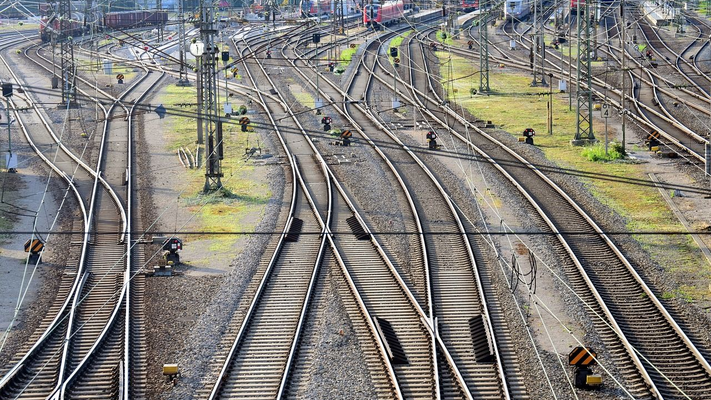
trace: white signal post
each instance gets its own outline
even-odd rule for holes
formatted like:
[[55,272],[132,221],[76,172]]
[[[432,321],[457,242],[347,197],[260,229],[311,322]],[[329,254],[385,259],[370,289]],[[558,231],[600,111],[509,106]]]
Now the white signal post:
[[607,102],[606,102],[601,105],[601,117],[604,118],[605,122],[605,154],[608,155],[608,119],[610,118],[611,114],[611,108]]

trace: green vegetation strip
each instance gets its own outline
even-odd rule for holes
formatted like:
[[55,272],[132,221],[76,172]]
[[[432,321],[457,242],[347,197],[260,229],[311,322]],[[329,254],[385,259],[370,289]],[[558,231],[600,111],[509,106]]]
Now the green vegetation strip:
[[[229,263],[235,252],[234,246],[240,236],[221,234],[227,232],[253,232],[272,194],[266,182],[259,180],[255,173],[255,166],[245,162],[244,151],[256,145],[258,139],[253,132],[241,132],[241,127],[235,123],[227,123],[223,125],[224,144],[224,159],[222,163],[224,191],[208,198],[201,192],[205,181],[204,160],[204,148],[201,152],[202,166],[198,169],[184,169],[180,166],[179,173],[183,175],[180,183],[189,185],[189,188],[181,198],[191,213],[197,213],[197,220],[202,230],[217,233],[214,235],[208,234],[189,238],[193,240],[210,240],[210,250],[225,256],[225,263]],[[169,115],[166,120],[164,136],[166,140],[166,148],[174,155],[180,147],[190,149],[194,156],[196,145],[196,118],[185,115],[196,115],[196,106],[182,107],[178,105],[195,103],[196,95],[196,87],[179,87],[171,85],[163,89],[159,101],[169,110],[178,109],[180,115]],[[175,163],[179,165],[176,154]],[[236,108],[240,104],[232,104]],[[207,205],[202,206],[207,200]]]
[[[389,46],[391,48],[399,48],[405,38],[414,32],[414,30],[409,30],[407,31],[402,33],[391,40]],[[388,57],[391,64],[394,64],[394,57],[390,57],[390,53],[388,48]],[[400,54],[397,56],[400,57]]]
[[[450,99],[461,105],[478,118],[488,120],[516,136],[520,136],[523,130],[530,127],[536,131],[535,142],[549,160],[554,160],[560,167],[583,171],[589,174],[605,174],[624,179],[649,179],[642,165],[621,161],[609,162],[591,161],[615,158],[604,156],[604,149],[599,146],[587,148],[575,147],[568,144],[574,136],[576,121],[576,111],[569,111],[568,94],[554,94],[553,109],[553,135],[547,135],[547,114],[548,88],[530,87],[531,77],[503,72],[490,71],[491,95],[470,95],[470,88],[478,89],[478,66],[460,57],[449,58],[449,53],[437,52],[441,63],[442,79]],[[580,178],[586,186],[597,199],[624,217],[630,232],[660,232],[660,234],[632,236],[681,284],[677,291],[670,295],[687,300],[708,299],[711,276],[711,270],[690,235],[666,235],[662,232],[684,230],[656,188],[639,186],[599,179]],[[594,128],[597,139],[604,141],[604,128],[596,124]],[[454,71],[450,80],[449,71]]]

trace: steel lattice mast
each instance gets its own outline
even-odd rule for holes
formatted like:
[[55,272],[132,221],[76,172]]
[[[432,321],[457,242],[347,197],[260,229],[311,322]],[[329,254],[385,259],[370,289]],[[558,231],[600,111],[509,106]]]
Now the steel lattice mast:
[[184,22],[185,22],[183,6],[184,0],[178,0],[178,18],[179,22],[178,26],[179,32],[178,31],[179,43],[179,55],[180,60],[179,73],[179,77],[178,86],[185,86],[189,84],[187,72],[186,58],[185,39],[185,29]]
[[221,170],[222,148],[222,135],[218,109],[218,92],[216,75],[218,47],[214,40],[217,33],[214,23],[214,5],[211,0],[200,0],[200,36],[204,46],[204,51],[201,57],[200,73],[201,77],[201,84],[198,89],[202,94],[199,98],[199,106],[202,110],[201,116],[206,147],[206,167],[204,192],[208,192],[222,188],[221,179],[223,175]]
[[75,72],[73,50],[72,29],[71,4],[71,0],[60,0],[57,14],[60,22],[59,36],[58,39],[60,42],[60,57],[61,73],[60,82],[62,82],[62,104],[66,105],[72,98],[72,94],[74,90]]
[[[592,111],[591,66],[592,50],[590,44],[592,25],[590,16],[590,1],[578,0],[577,13],[577,26],[578,24],[577,37],[578,54],[577,63],[577,80],[576,84],[577,96],[577,112],[575,141],[581,144],[595,140],[593,132]],[[584,1],[584,11],[582,6],[580,1]]]
[[487,93],[490,91],[489,70],[489,60],[488,37],[488,17],[491,12],[484,12],[485,8],[488,4],[487,0],[480,0],[480,15],[478,23],[479,23],[479,42],[480,76],[479,92],[483,93]]
[[[158,27],[158,38],[161,43],[164,39],[164,26],[162,18],[158,17],[158,22],[159,20]],[[162,5],[162,0],[156,0],[156,4],[157,12],[159,15],[163,8]]]

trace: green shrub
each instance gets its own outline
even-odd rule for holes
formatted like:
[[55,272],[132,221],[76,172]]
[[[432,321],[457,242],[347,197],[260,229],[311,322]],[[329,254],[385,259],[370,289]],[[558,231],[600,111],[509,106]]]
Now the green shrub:
[[582,154],[585,157],[589,160],[594,162],[603,161],[612,161],[624,158],[623,150],[620,144],[614,143],[610,143],[608,147],[608,154],[605,154],[605,148],[603,144],[599,144],[594,146],[587,147],[583,149]]

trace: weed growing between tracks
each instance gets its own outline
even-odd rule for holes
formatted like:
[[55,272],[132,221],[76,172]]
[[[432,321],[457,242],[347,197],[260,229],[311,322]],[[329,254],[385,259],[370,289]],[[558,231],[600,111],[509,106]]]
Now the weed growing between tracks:
[[[181,196],[181,203],[187,207],[190,214],[196,213],[196,225],[191,230],[210,232],[205,234],[190,237],[190,240],[209,240],[208,250],[218,254],[231,255],[224,260],[230,261],[235,253],[234,246],[241,236],[221,234],[227,232],[253,232],[266,206],[271,194],[267,183],[259,180],[253,165],[245,161],[244,149],[255,146],[257,140],[254,133],[242,133],[238,124],[224,124],[224,159],[222,164],[224,189],[208,197],[202,193],[205,180],[204,161],[200,168],[184,169],[179,163],[177,156],[175,158],[177,172],[185,175],[181,182],[190,186]],[[196,87],[178,87],[170,84],[163,89],[158,101],[169,109],[181,109],[180,115],[168,115],[165,120],[166,149],[174,155],[180,147],[189,149],[195,155],[196,141],[196,118],[185,116],[196,112],[196,106],[180,107],[176,104],[194,104],[196,97]],[[201,159],[204,159],[204,147],[201,151]]]
[[[488,120],[515,136],[520,136],[523,130],[530,127],[536,131],[535,142],[547,158],[561,167],[585,172],[592,175],[604,174],[627,179],[649,180],[645,166],[629,162],[597,162],[587,159],[582,148],[571,146],[569,142],[574,136],[576,113],[568,110],[568,94],[553,94],[554,122],[553,135],[547,135],[547,104],[548,88],[530,87],[531,77],[526,75],[498,72],[490,72],[491,95],[469,96],[470,88],[478,88],[478,63],[473,64],[464,58],[453,56],[451,70],[447,64],[450,54],[438,51],[441,67],[442,81],[446,88],[450,100],[463,107],[480,119]],[[666,235],[662,232],[684,230],[656,188],[589,178],[579,178],[599,201],[625,218],[629,232],[661,232],[653,235],[632,235],[679,283],[679,287],[671,295],[687,301],[707,298],[711,279],[711,270],[690,235]],[[599,124],[593,126],[598,140],[604,140],[604,132]],[[450,70],[454,71],[452,78],[448,76]]]

